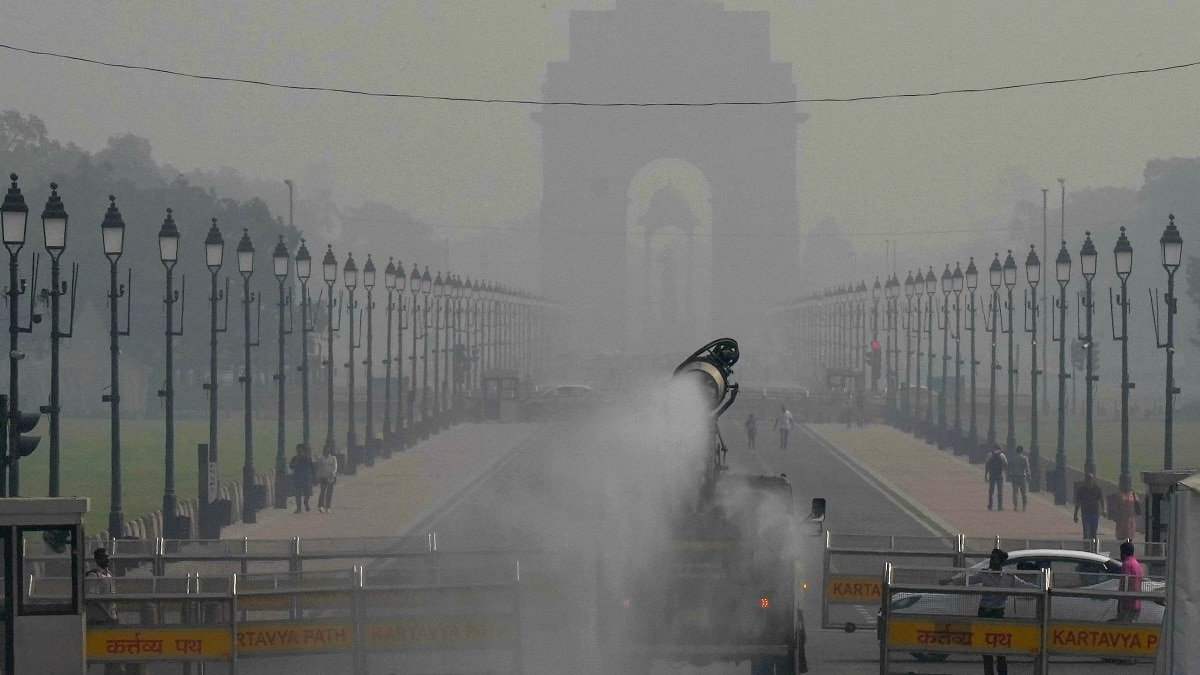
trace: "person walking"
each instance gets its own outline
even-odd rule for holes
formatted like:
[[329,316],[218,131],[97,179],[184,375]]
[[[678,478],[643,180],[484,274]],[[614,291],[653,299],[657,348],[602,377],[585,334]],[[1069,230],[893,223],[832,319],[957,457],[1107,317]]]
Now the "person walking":
[[1100,486],[1096,484],[1094,474],[1089,472],[1085,474],[1083,483],[1076,485],[1073,518],[1074,522],[1079,523],[1081,513],[1083,518],[1082,526],[1084,539],[1089,540],[1097,538],[1097,531],[1100,517],[1106,514],[1103,494]]
[[[1014,588],[1026,588],[1037,589],[1036,585],[1027,582],[1011,573],[1004,572],[1003,567],[1008,558],[1008,554],[1000,548],[994,548],[989,557],[988,569],[970,575],[967,580],[967,585],[978,585],[989,589]],[[995,591],[981,593],[977,616],[982,618],[1003,619],[1009,594]],[[986,653],[983,657],[985,675],[1007,675],[1007,661],[1004,655],[995,656]]]
[[301,513],[302,506],[304,511],[310,511],[309,502],[312,494],[316,470],[309,446],[303,443],[296,445],[296,453],[289,464],[293,477],[293,490],[296,503],[295,513]]
[[[1122,590],[1133,592],[1142,592],[1144,573],[1140,562],[1136,558],[1134,545],[1128,541],[1123,541],[1120,546],[1120,556],[1122,561],[1121,574],[1125,577]],[[1142,607],[1142,598],[1119,598],[1116,621],[1120,622],[1131,623],[1136,620]]]
[[1141,514],[1141,504],[1137,494],[1128,484],[1122,484],[1121,489],[1115,500],[1114,511],[1116,538],[1120,541],[1132,540],[1136,538],[1138,518]]
[[[1013,507],[1014,511],[1027,509],[1027,495],[1028,481],[1030,477],[1030,468],[1028,458],[1025,454],[1023,446],[1018,445],[1015,450],[1015,454],[1008,463],[1008,477],[1011,484]],[[1020,503],[1018,506],[1018,492],[1020,497]]]
[[114,601],[97,599],[105,595],[115,593],[115,581],[110,569],[110,563],[106,548],[101,548],[94,549],[93,556],[95,565],[85,573],[85,589],[88,600],[86,607],[86,623],[90,626],[114,625],[119,623]]
[[778,429],[780,437],[780,450],[787,450],[788,440],[789,433],[792,427],[794,418],[792,414],[785,406],[781,406],[780,414],[776,419],[772,428]]
[[338,469],[337,456],[331,451],[326,451],[317,464],[317,476],[320,486],[318,498],[318,511],[324,513],[332,511],[331,505],[333,490],[336,481]]
[[747,418],[745,424],[745,431],[747,438],[749,448],[754,450],[757,431],[757,421],[754,414],[751,413]]
[[1007,459],[997,442],[992,448],[985,462],[985,480],[988,484],[988,511],[993,509],[993,493],[995,496],[995,502],[997,510],[1003,511],[1003,487],[1007,463]]

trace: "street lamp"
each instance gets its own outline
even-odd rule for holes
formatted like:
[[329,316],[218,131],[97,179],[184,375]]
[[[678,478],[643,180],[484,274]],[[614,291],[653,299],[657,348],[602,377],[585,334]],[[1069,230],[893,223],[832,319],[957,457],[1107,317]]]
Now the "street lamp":
[[262,506],[259,500],[254,470],[253,441],[253,421],[251,348],[258,346],[259,342],[257,335],[253,341],[250,334],[251,318],[250,307],[259,297],[250,291],[250,279],[254,270],[254,249],[248,234],[248,229],[244,228],[242,237],[236,249],[239,272],[243,278],[244,358],[244,370],[241,380],[244,392],[244,446],[242,523],[256,523],[256,511]]
[[[874,358],[873,350],[873,346],[878,343],[879,337],[879,302],[882,295],[882,287],[879,278],[876,277],[871,291],[871,295],[873,304],[872,315],[872,358]],[[878,384],[872,372],[872,392],[877,394],[878,388]]]
[[355,301],[354,296],[358,283],[358,269],[353,259],[352,253],[348,253],[346,261],[343,267],[343,280],[348,293],[348,301],[346,306],[349,325],[348,332],[348,360],[346,364],[348,371],[348,400],[346,461],[348,474],[355,474],[360,460],[355,427],[355,352],[357,346],[355,342],[355,311],[358,307]]
[[340,330],[340,312],[337,313],[339,320],[336,326],[334,322],[335,310],[337,303],[334,298],[333,288],[337,280],[338,267],[331,245],[327,245],[327,250],[322,259],[322,268],[323,278],[327,287],[327,333],[326,356],[325,360],[327,385],[327,414],[326,421],[327,427],[323,453],[327,455],[336,454],[334,414],[335,399],[334,394],[334,358],[333,354],[334,334]]
[[[1173,469],[1173,402],[1175,394],[1179,393],[1174,384],[1173,362],[1174,358],[1174,316],[1177,311],[1177,304],[1174,292],[1174,276],[1181,263],[1183,241],[1171,213],[1169,223],[1160,239],[1162,265],[1168,274],[1167,290],[1165,298],[1166,310],[1166,343],[1158,343],[1158,347],[1166,350],[1165,422],[1164,427],[1164,470]],[[1158,342],[1158,325],[1157,300],[1154,301],[1155,315],[1156,342]]]
[[[410,290],[412,297],[412,319],[411,323],[412,333],[412,347],[410,379],[410,394],[408,400],[408,405],[406,441],[406,445],[412,445],[416,440],[418,433],[414,425],[415,421],[417,350],[417,341],[422,340],[423,336],[417,336],[418,316],[418,295],[422,290],[422,277],[416,264],[413,264],[410,279]],[[424,321],[420,324],[424,331]]]
[[[1126,229],[1122,226],[1113,252],[1116,273],[1120,281],[1120,295],[1115,299],[1121,314],[1121,326],[1119,335],[1114,329],[1114,340],[1121,343],[1121,436],[1119,490],[1123,491],[1132,489],[1130,472],[1129,425],[1129,392],[1134,386],[1129,377],[1128,348],[1128,325],[1129,303],[1127,295],[1127,282],[1132,270],[1133,249],[1126,235]],[[1113,299],[1110,291],[1110,320]]]
[[[165,388],[158,393],[164,399],[165,433],[165,475],[162,513],[164,537],[174,539],[186,539],[189,533],[179,530],[176,517],[175,468],[174,446],[175,442],[173,364],[173,349],[174,337],[182,335],[185,299],[181,304],[180,325],[177,332],[174,328],[174,303],[180,300],[180,293],[173,290],[173,269],[178,260],[180,234],[172,215],[172,210],[167,208],[167,215],[162,224],[158,235],[160,259],[165,269],[166,280],[165,309]],[[182,285],[186,288],[185,278]]]
[[900,282],[894,273],[891,278],[885,283],[885,294],[887,306],[888,345],[887,352],[887,391],[886,406],[889,410],[888,415],[893,425],[899,426],[897,401],[898,375],[898,335],[897,330],[899,321],[898,312],[898,298],[900,291]]
[[979,363],[976,354],[976,291],[978,287],[978,272],[972,255],[964,275],[965,285],[970,295],[968,304],[970,343],[969,355],[970,371],[969,415],[970,421],[966,442],[966,450],[970,457],[977,457],[978,437],[976,397],[977,367]]
[[1085,293],[1080,310],[1085,316],[1085,333],[1079,336],[1083,343],[1085,354],[1085,397],[1085,473],[1095,473],[1093,422],[1094,406],[1094,384],[1096,379],[1094,375],[1093,323],[1094,305],[1092,293],[1092,283],[1097,270],[1098,253],[1090,236],[1090,231],[1086,231],[1085,240],[1080,252],[1081,272],[1085,281]]
[[905,350],[906,354],[905,363],[905,374],[901,404],[901,422],[905,431],[909,430],[911,426],[911,365],[913,353],[912,346],[912,321],[913,299],[915,295],[919,300],[919,295],[916,291],[916,284],[911,270],[909,270],[903,285],[906,302],[906,311],[904,325],[906,339]]
[[45,246],[51,258],[51,285],[48,293],[51,303],[51,375],[49,405],[41,408],[41,412],[49,416],[49,497],[60,497],[60,445],[61,441],[60,424],[61,407],[60,388],[60,343],[62,338],[72,337],[76,284],[78,276],[78,264],[72,264],[70,327],[65,333],[60,328],[60,299],[67,291],[67,285],[60,281],[60,258],[65,248],[67,235],[68,217],[57,191],[57,183],[51,183],[51,192],[42,215]]
[[[103,251],[110,264],[110,393],[103,396],[102,400],[110,403],[111,431],[111,502],[109,520],[109,533],[112,538],[120,538],[123,534],[121,467],[120,420],[119,337],[129,334],[129,313],[125,331],[120,330],[118,324],[118,300],[125,295],[126,285],[117,286],[117,265],[123,250],[125,225],[115,202],[115,197],[109,195],[110,203],[101,226]],[[10,279],[15,279],[15,269],[10,274]],[[15,461],[11,469],[16,474]]]
[[421,439],[427,438],[430,432],[428,396],[428,388],[429,338],[429,296],[433,286],[431,276],[426,266],[424,273],[420,278],[420,289],[423,296],[423,328],[422,383],[421,406],[422,411],[421,424]]
[[309,387],[308,354],[308,335],[314,328],[311,324],[308,316],[309,306],[309,299],[307,287],[307,283],[311,275],[311,256],[306,246],[305,240],[301,237],[300,246],[295,256],[296,273],[301,285],[301,365],[297,368],[301,372],[302,392],[302,441],[307,447],[310,442],[310,410]]
[[391,446],[394,436],[391,413],[391,402],[392,346],[392,319],[395,309],[393,294],[397,286],[396,275],[396,268],[393,257],[389,256],[389,260],[384,272],[384,282],[387,300],[385,307],[386,311],[385,328],[385,358],[382,362],[385,366],[384,402],[383,411],[383,434],[382,457],[391,457]]
[[273,499],[273,507],[281,509],[286,508],[289,492],[285,487],[287,483],[287,462],[285,444],[286,439],[285,420],[286,413],[285,370],[285,335],[292,332],[285,327],[284,316],[285,310],[292,302],[290,289],[285,289],[291,260],[283,235],[280,235],[272,254],[273,273],[278,283],[278,299],[277,308],[278,320],[277,341],[278,355],[277,372],[275,376],[277,383],[277,449],[275,467],[275,489]]
[[926,412],[926,436],[928,440],[933,440],[934,434],[933,370],[935,356],[933,338],[934,324],[934,296],[937,291],[938,280],[931,265],[925,277],[925,287],[927,298],[927,329],[929,349],[927,355],[927,391],[928,389]]
[[1066,288],[1070,280],[1071,270],[1071,257],[1063,240],[1055,261],[1056,279],[1060,287],[1059,297],[1055,301],[1055,305],[1058,310],[1058,323],[1057,330],[1052,332],[1052,338],[1059,343],[1058,412],[1057,439],[1055,461],[1055,503],[1060,506],[1068,503],[1066,476],[1065,432],[1066,428],[1066,382],[1069,377],[1066,366],[1066,350],[1065,325],[1067,308]]
[[999,297],[999,288],[1003,282],[1003,269],[997,253],[989,267],[989,284],[992,289],[992,296],[990,306],[990,327],[985,323],[985,329],[991,333],[990,371],[989,390],[989,422],[987,436],[987,445],[989,450],[995,446],[997,441],[996,424],[996,373],[1000,368],[997,356],[997,331],[1003,329],[1000,325],[1001,315],[1001,305]]
[[945,445],[949,429],[947,419],[947,405],[948,369],[950,360],[949,347],[950,326],[949,321],[949,297],[953,287],[953,276],[947,263],[941,278],[941,289],[944,297],[940,325],[943,335],[942,367],[941,386],[938,395],[938,409],[937,442],[940,447]]
[[925,287],[924,276],[918,269],[913,279],[913,295],[916,301],[914,319],[916,342],[915,354],[916,359],[915,378],[915,403],[912,407],[912,417],[909,424],[920,428],[921,408],[921,362],[923,355],[921,346],[922,342],[923,324],[922,301]]
[[964,286],[964,277],[960,264],[957,262],[951,278],[951,283],[955,298],[954,305],[955,318],[954,331],[955,353],[954,357],[955,365],[954,420],[952,435],[950,442],[958,454],[962,453],[961,398],[961,366],[963,362],[961,356],[961,296]]
[[395,427],[397,436],[396,445],[402,450],[407,447],[407,431],[405,425],[404,408],[405,390],[403,372],[403,338],[406,319],[406,308],[403,301],[407,278],[401,263],[397,262],[396,269],[396,283],[397,295],[396,308],[397,316],[396,320],[397,330],[396,368],[397,394],[395,413],[396,417]]
[[372,295],[376,280],[376,269],[369,253],[368,258],[362,270],[363,278],[363,286],[367,293],[366,314],[367,327],[366,336],[366,357],[365,361],[366,397],[365,464],[369,467],[374,465],[374,459],[377,447],[374,431],[373,361],[373,311],[374,305]]
[[[28,209],[17,183],[17,174],[11,174],[12,185],[0,206],[0,226],[5,246],[9,252],[9,279],[8,296],[10,344],[9,359],[10,370],[8,403],[7,454],[0,458],[0,496],[19,497],[19,459],[34,451],[39,438],[22,436],[23,431],[27,431],[37,424],[39,414],[22,414],[19,409],[19,360],[25,356],[18,349],[18,335],[32,331],[32,325],[41,318],[33,312],[36,295],[38,256],[33,255],[33,289],[29,290],[24,279],[18,281],[18,253],[25,243]],[[27,291],[30,297],[29,324],[21,326],[18,316],[18,298]],[[8,470],[7,485],[4,479],[4,470]],[[65,213],[63,227],[65,244]]]
[[[218,406],[217,340],[218,334],[226,331],[228,326],[228,300],[229,280],[227,276],[224,290],[218,288],[217,276],[223,263],[224,241],[217,224],[217,219],[213,218],[205,240],[205,254],[206,266],[210,273],[210,362],[209,377],[203,388],[208,391],[209,405],[209,441],[207,451],[207,466],[209,473],[208,488],[205,494],[200,496],[203,531],[206,538],[214,535],[211,523],[215,522],[210,516],[210,505],[216,498],[216,470],[218,454],[218,428],[217,424]],[[218,325],[218,307],[221,300],[225,300],[223,325]]]
[[435,331],[433,353],[434,373],[433,380],[434,386],[432,420],[434,427],[441,427],[441,416],[443,412],[441,405],[441,382],[440,373],[441,364],[444,354],[444,349],[440,348],[443,313],[442,300],[445,294],[445,283],[439,271],[433,283],[433,294],[435,299],[434,326]]
[[442,358],[444,369],[442,373],[440,402],[441,408],[440,425],[443,429],[448,428],[450,419],[449,398],[450,373],[452,366],[451,344],[452,340],[455,297],[455,281],[448,271],[445,279],[443,293],[445,300],[445,327]]
[[1017,372],[1014,353],[1014,315],[1013,290],[1017,280],[1017,266],[1010,249],[1003,266],[1003,275],[1008,297],[1005,307],[1008,313],[1008,328],[1004,331],[1008,336],[1008,389],[1007,405],[1008,429],[1006,440],[1006,452],[1011,455],[1015,450],[1016,443],[1015,426],[1015,376]]
[[1031,335],[1031,364],[1030,371],[1031,377],[1030,422],[1031,426],[1030,447],[1030,476],[1029,491],[1038,493],[1041,489],[1041,477],[1042,471],[1038,438],[1038,376],[1042,373],[1038,368],[1038,345],[1037,320],[1040,309],[1038,304],[1037,289],[1041,276],[1041,264],[1034,245],[1030,245],[1030,250],[1025,262],[1028,283],[1030,287],[1030,296],[1026,306],[1029,318],[1026,329]]

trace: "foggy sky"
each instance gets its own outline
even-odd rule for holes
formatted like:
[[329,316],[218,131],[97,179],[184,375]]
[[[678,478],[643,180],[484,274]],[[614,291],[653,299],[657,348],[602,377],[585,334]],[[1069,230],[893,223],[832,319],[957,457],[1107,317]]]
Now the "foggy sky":
[[[529,106],[407,101],[276,90],[117,70],[0,50],[0,75],[5,81],[5,107],[45,119],[52,136],[94,150],[125,131],[150,139],[158,160],[185,170],[234,166],[248,176],[280,180],[279,194],[263,195],[277,213],[287,213],[282,178],[293,178],[299,191],[326,181],[346,203],[366,199],[399,205],[421,218],[469,231],[528,218],[538,209],[541,180],[539,134]],[[799,127],[801,229],[832,216],[852,234],[960,229],[999,213],[1012,202],[1014,177],[1054,190],[1061,175],[1071,188],[1138,184],[1148,158],[1200,155],[1198,69],[1003,92],[909,100],[806,105],[808,120]],[[463,96],[539,98],[548,62],[567,59],[569,9],[605,9],[614,3],[565,0],[491,2],[293,3],[173,3],[149,7],[143,2],[78,3],[55,1],[7,4],[0,20],[0,41],[16,46],[206,74],[382,91]],[[726,8],[770,11],[774,60],[790,62],[801,97],[836,97],[974,87],[1080,76],[1195,61],[1194,31],[1200,24],[1200,5],[1192,3],[1064,2],[930,2],[870,3],[728,0]],[[934,246],[965,234],[904,236],[904,244]],[[882,234],[856,237],[860,247],[882,251]]]

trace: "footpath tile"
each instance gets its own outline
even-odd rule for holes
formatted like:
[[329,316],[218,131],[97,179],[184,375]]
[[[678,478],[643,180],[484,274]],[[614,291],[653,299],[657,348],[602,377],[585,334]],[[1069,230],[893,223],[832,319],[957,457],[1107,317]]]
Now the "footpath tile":
[[[982,465],[972,465],[963,457],[959,457],[886,425],[847,428],[836,424],[816,424],[809,427],[834,445],[865,471],[886,482],[910,507],[931,513],[954,530],[970,537],[990,537],[1067,540],[1083,537],[1081,526],[1072,521],[1072,506],[1056,506],[1049,492],[1030,494],[1027,511],[1012,511],[1011,483],[1004,483],[1004,511],[987,510],[987,486]],[[1102,518],[1100,536],[1114,536],[1113,523]]]

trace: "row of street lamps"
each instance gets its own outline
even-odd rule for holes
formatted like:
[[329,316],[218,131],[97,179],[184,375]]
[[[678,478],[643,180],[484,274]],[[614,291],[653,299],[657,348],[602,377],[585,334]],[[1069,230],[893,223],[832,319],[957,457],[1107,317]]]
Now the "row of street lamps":
[[[953,271],[947,263],[939,279],[931,266],[926,273],[910,271],[902,283],[894,273],[882,283],[877,279],[868,297],[865,283],[849,284],[787,303],[778,309],[789,316],[791,329],[801,333],[795,349],[807,349],[807,358],[817,369],[857,369],[859,388],[865,387],[869,364],[877,365],[880,300],[884,301],[884,332],[888,341],[886,419],[907,430],[913,430],[944,446],[975,455],[997,442],[996,415],[997,338],[1007,334],[1007,451],[1016,449],[1015,380],[1018,371],[1014,351],[1015,288],[1018,282],[1018,265],[1011,250],[1002,262],[997,252],[986,273],[991,296],[977,303],[979,272],[972,257],[965,270],[956,262]],[[1121,343],[1121,446],[1119,483],[1123,490],[1131,487],[1129,459],[1129,390],[1133,388],[1128,369],[1128,280],[1132,270],[1133,249],[1123,226],[1112,253],[1120,291],[1110,298],[1114,320],[1113,340]],[[1065,441],[1066,335],[1067,287],[1071,279],[1072,257],[1064,240],[1053,263],[1060,293],[1053,303],[1058,315],[1052,322],[1052,339],[1059,344],[1058,434],[1052,481],[1056,503],[1067,504]],[[1097,272],[1098,252],[1088,231],[1078,256],[1085,287],[1077,303],[1084,322],[1076,331],[1085,355],[1085,472],[1095,473],[1093,425],[1094,383],[1093,280]],[[1038,303],[1037,288],[1042,279],[1042,264],[1032,244],[1023,262],[1028,289],[1023,303],[1024,329],[1031,339],[1030,378],[1030,428],[1031,490],[1038,491],[1043,486],[1038,433],[1038,317],[1042,310]],[[1166,298],[1166,339],[1157,344],[1167,352],[1164,440],[1164,469],[1172,469],[1173,400],[1178,391],[1174,384],[1174,316],[1177,310],[1173,279],[1182,259],[1182,239],[1172,217],[1160,240],[1161,262],[1168,275]],[[985,445],[979,446],[976,413],[976,313],[983,309],[984,328],[991,336],[988,425]],[[965,308],[969,337],[969,429],[964,436],[961,420],[962,370],[961,327]],[[942,333],[942,362],[937,400],[933,401],[935,324]],[[948,419],[947,404],[951,339],[954,343],[954,398],[953,423]],[[859,327],[869,300],[874,332],[869,349]],[[903,380],[899,377],[899,329],[905,330],[905,358]],[[927,357],[925,391],[929,392],[922,417],[921,356]],[[914,354],[916,358],[915,386],[910,378]],[[942,294],[940,311],[936,309],[938,289]],[[922,352],[922,334],[927,338],[927,352]],[[1158,335],[1158,313],[1155,309],[1155,328]],[[902,294],[906,307],[898,306]]]
[[[387,296],[387,353],[385,357],[383,443],[379,446],[374,427],[373,292],[377,270],[369,255],[360,274],[367,296],[365,309],[354,298],[361,278],[352,255],[348,255],[340,272],[349,298],[333,297],[339,269],[330,244],[320,264],[328,292],[326,357],[327,401],[325,452],[334,452],[334,363],[331,352],[335,333],[340,332],[342,307],[348,316],[348,352],[347,469],[353,473],[361,461],[372,465],[377,452],[390,456],[392,446],[406,447],[463,414],[465,395],[476,392],[487,370],[504,370],[528,376],[555,305],[537,297],[499,285],[438,273],[435,277],[413,265],[410,274],[390,258],[383,275]],[[38,256],[33,257],[32,285],[19,277],[18,254],[25,245],[28,211],[15,174],[0,209],[0,228],[9,256],[9,377],[0,496],[20,495],[19,459],[32,453],[40,439],[23,434],[37,424],[40,416],[19,411],[19,336],[41,320],[35,311]],[[51,304],[50,401],[39,412],[49,415],[50,443],[49,495],[60,496],[60,418],[59,341],[72,335],[78,265],[73,266],[70,286],[61,280],[60,258],[66,246],[68,216],[54,183],[42,215],[45,244],[52,263],[50,288],[43,292]],[[109,262],[110,386],[103,399],[111,405],[111,506],[108,531],[120,536],[123,523],[121,468],[119,339],[129,334],[131,270],[120,284],[118,264],[124,250],[125,223],[112,195],[101,226],[103,251]],[[174,269],[179,259],[180,231],[169,208],[158,233],[160,261],[166,271],[165,319],[165,386],[158,393],[165,403],[163,520],[166,537],[186,537],[176,511],[174,385],[174,338],[181,336],[186,279],[179,291],[174,288]],[[243,343],[244,445],[242,518],[254,523],[265,489],[255,484],[253,443],[252,348],[259,346],[258,330],[251,336],[252,314],[258,314],[261,329],[261,299],[249,288],[255,265],[255,248],[245,228],[236,248],[238,271],[243,280]],[[278,283],[277,384],[276,507],[286,507],[285,388],[285,337],[291,333],[292,287],[287,284],[293,261],[282,234],[272,250],[272,270]],[[209,424],[208,457],[217,457],[218,335],[228,329],[229,278],[221,288],[218,277],[224,262],[225,241],[214,217],[205,240],[205,263],[210,273],[210,353],[208,382]],[[301,295],[302,441],[310,444],[309,334],[316,330],[308,286],[313,260],[302,238],[293,260]],[[356,436],[355,387],[356,356],[355,321],[362,322],[367,321],[365,373],[367,379],[366,448],[360,450]],[[412,327],[411,372],[406,409],[402,365],[405,327]],[[60,297],[71,295],[70,326],[64,332],[60,323]],[[433,333],[434,395],[430,402],[428,372],[430,329]],[[419,420],[415,407],[417,358],[423,370]],[[18,300],[26,293],[32,298],[26,323],[20,322]],[[411,326],[406,324],[405,283],[410,291]],[[126,298],[125,328],[119,327],[120,299]],[[394,418],[391,364],[397,363]],[[392,315],[396,317],[396,353],[392,351]],[[422,343],[423,355],[417,356],[417,341]],[[177,328],[175,304],[180,304]]]

